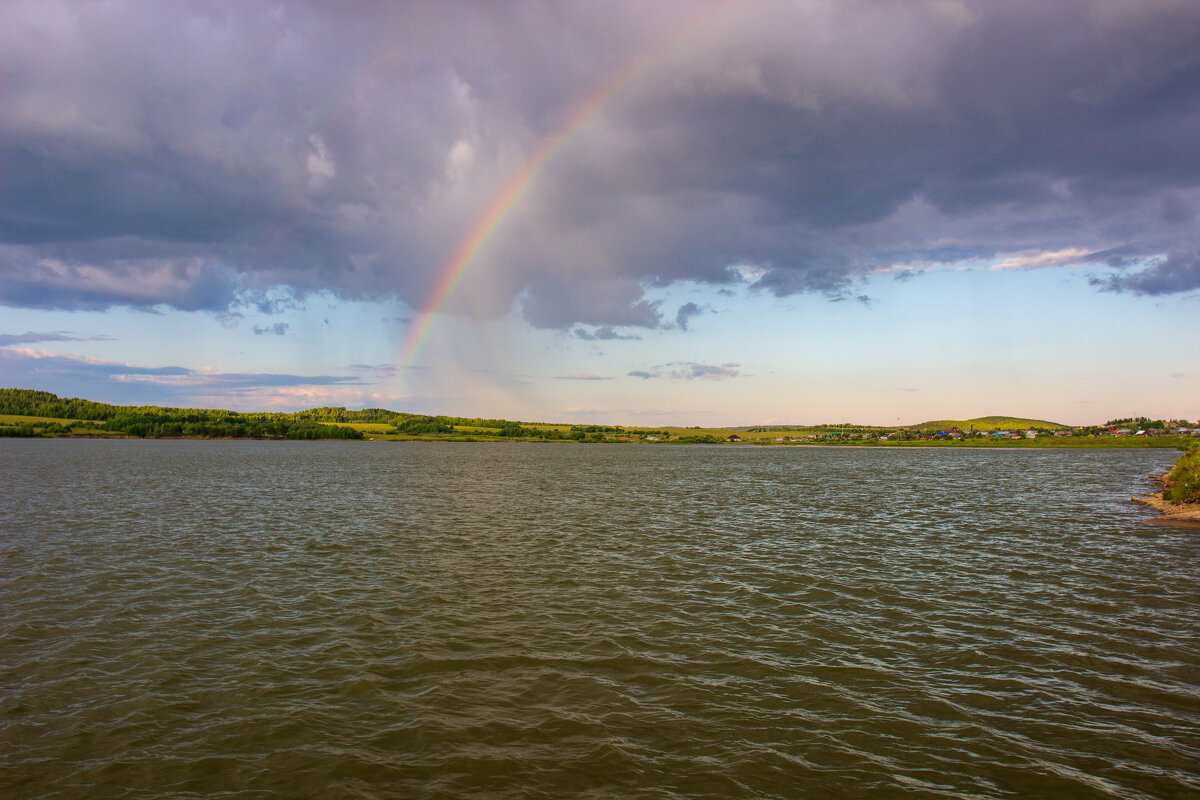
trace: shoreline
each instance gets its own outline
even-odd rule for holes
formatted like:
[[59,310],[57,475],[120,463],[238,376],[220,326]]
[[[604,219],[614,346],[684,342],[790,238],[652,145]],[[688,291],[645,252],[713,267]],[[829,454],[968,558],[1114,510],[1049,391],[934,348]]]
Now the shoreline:
[[1174,503],[1165,499],[1163,489],[1175,467],[1165,474],[1152,477],[1160,487],[1159,491],[1143,497],[1130,497],[1131,501],[1146,505],[1160,512],[1160,516],[1146,521],[1152,524],[1165,525],[1178,525],[1200,528],[1200,503]]

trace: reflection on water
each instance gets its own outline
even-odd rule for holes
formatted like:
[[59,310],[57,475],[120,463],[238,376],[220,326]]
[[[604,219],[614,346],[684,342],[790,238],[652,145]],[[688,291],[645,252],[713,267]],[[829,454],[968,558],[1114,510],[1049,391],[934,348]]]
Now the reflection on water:
[[1004,797],[1186,797],[1200,792],[1200,531],[1143,525],[1150,512],[1126,501],[1177,457],[1172,451],[912,450],[722,447],[13,440],[0,442],[0,749],[4,797],[615,797]]

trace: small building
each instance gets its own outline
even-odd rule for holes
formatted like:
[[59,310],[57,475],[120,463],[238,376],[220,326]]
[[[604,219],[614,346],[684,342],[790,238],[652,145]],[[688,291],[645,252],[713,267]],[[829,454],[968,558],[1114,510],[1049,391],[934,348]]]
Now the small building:
[[727,442],[743,442],[742,438],[736,434],[732,434],[727,437]]

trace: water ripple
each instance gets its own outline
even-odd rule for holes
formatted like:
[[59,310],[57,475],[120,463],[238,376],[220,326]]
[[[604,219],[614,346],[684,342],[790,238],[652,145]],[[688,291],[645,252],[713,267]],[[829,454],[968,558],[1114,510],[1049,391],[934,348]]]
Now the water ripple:
[[399,445],[51,440],[0,442],[0,731],[0,781],[6,797],[521,797],[1188,797],[1200,794],[1200,572],[1195,531],[1143,525],[1149,512],[1126,501],[1175,458],[1170,452],[933,450],[600,446]]

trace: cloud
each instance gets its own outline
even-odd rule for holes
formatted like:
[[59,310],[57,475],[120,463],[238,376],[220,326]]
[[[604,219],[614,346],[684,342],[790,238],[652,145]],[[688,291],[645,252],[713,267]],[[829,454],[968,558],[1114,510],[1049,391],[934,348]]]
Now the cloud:
[[704,313],[707,309],[693,302],[689,302],[679,307],[676,317],[676,326],[684,331],[688,330],[689,321],[694,317]]
[[287,323],[278,323],[268,326],[254,326],[253,331],[255,335],[268,335],[285,336],[290,327]]
[[530,323],[539,328],[566,328],[579,323],[598,326],[602,330],[609,330],[614,327],[638,327],[654,329],[662,326],[662,318],[658,303],[644,299],[644,288],[636,281],[624,279],[598,281],[589,285],[578,285],[576,281],[547,277],[528,287],[522,305],[522,313]]
[[570,335],[574,338],[587,341],[618,340],[639,340],[641,337],[634,334],[619,334],[612,326],[606,325],[595,328],[591,331],[578,326],[570,330]]
[[673,373],[673,377],[680,377],[689,380],[701,379],[718,380],[724,380],[741,376],[737,363],[728,363],[720,365],[711,365],[695,363],[689,363]]
[[399,369],[394,365],[385,363],[376,365],[360,364],[351,364],[348,368],[355,371],[370,373],[377,377],[384,378],[394,377],[397,373]]
[[685,380],[707,379],[712,380],[724,380],[743,376],[737,363],[729,363],[718,365],[714,365],[691,362],[682,362],[656,366],[650,370],[636,370],[628,372],[627,375],[645,380],[662,377]]
[[[516,310],[539,329],[684,327],[690,316],[667,318],[645,291],[681,283],[726,287],[745,282],[774,296],[813,292],[833,300],[857,298],[861,280],[885,267],[1017,254],[1012,270],[1081,263],[1061,254],[1121,249],[1133,261],[1197,251],[1200,174],[1194,122],[1200,103],[1200,4],[1174,1],[1014,3],[1006,0],[913,3],[765,0],[720,6],[677,46],[663,46],[698,13],[694,3],[566,0],[549,13],[538,4],[356,4],[351,14],[332,4],[15,0],[5,6],[0,142],[0,303],[14,307],[97,311],[118,306],[232,313],[269,291],[402,301],[422,309],[481,219],[498,219],[447,309],[489,317]],[[565,140],[516,203],[503,192],[571,115],[632,63],[646,65]],[[1194,286],[1178,256],[1161,270],[1099,282],[1100,289],[1164,294]]]
[[1016,254],[1007,257],[990,266],[989,270],[993,271],[1010,270],[1025,270],[1049,268],[1068,266],[1077,266],[1092,260],[1095,256],[1091,251],[1079,248],[1066,248],[1061,250],[1051,251],[1029,251]]
[[11,306],[47,309],[100,311],[122,305],[145,308],[168,306],[183,310],[227,311],[245,296],[239,291],[239,278],[233,269],[202,257],[171,258],[105,258],[99,252],[95,261],[65,260],[51,256],[39,256],[37,247],[0,245],[0,303]]
[[1200,290],[1200,251],[1183,253],[1173,253],[1164,258],[1153,261],[1150,266],[1136,272],[1089,279],[1090,283],[1107,291],[1120,293],[1124,292],[1154,296],[1181,293]]
[[563,376],[558,376],[558,379],[562,380],[585,381],[602,381],[613,380],[613,378],[593,374],[581,373],[572,373],[574,374]]
[[213,402],[225,403],[237,401],[244,407],[255,408],[255,403],[266,397],[276,397],[282,391],[362,385],[362,381],[351,377],[320,375],[309,376],[277,373],[227,373],[214,370],[197,370],[176,366],[150,367],[83,356],[12,347],[0,348],[0,370],[8,386],[44,389],[66,396],[80,396],[104,402],[140,404],[166,404],[195,406]]
[[306,160],[306,164],[309,174],[309,189],[318,189],[324,185],[337,174],[336,165],[332,159],[324,142],[319,135],[314,134],[309,137],[309,141],[312,146],[312,151]]
[[21,334],[0,334],[0,347],[18,344],[25,344],[45,342],[107,341],[111,341],[112,337],[103,335],[81,336],[66,332],[44,332],[40,333],[28,332]]

